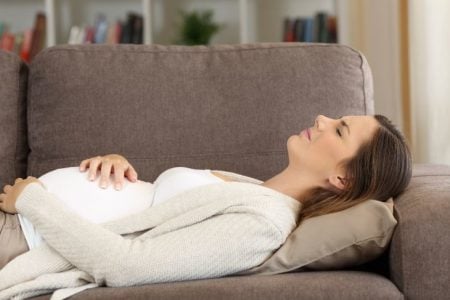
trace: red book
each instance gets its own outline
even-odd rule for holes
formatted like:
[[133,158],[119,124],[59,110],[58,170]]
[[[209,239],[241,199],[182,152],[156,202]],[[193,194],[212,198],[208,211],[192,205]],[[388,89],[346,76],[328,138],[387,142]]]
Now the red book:
[[117,21],[115,25],[114,39],[113,39],[115,44],[119,44],[121,39],[122,31],[122,25],[120,21]]
[[294,42],[295,40],[295,33],[294,29],[295,23],[294,21],[288,18],[285,18],[284,23],[283,43],[284,42]]
[[95,33],[94,27],[90,26],[87,26],[85,30],[86,30],[85,43],[90,43],[88,44],[94,43],[94,39]]
[[31,46],[33,31],[32,29],[27,29],[29,30],[25,30],[24,35],[24,39],[20,52],[20,56],[22,59],[23,60],[27,62],[30,62],[30,54]]
[[4,32],[1,41],[1,47],[3,50],[12,51],[14,48],[14,44],[15,36],[8,32]]

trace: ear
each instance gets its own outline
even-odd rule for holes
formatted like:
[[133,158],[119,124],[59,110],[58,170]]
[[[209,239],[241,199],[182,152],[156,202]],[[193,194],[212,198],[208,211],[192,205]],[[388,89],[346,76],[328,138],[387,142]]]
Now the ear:
[[337,189],[340,191],[344,189],[345,187],[345,183],[346,179],[340,174],[334,174],[329,176],[328,180],[330,184],[333,188]]

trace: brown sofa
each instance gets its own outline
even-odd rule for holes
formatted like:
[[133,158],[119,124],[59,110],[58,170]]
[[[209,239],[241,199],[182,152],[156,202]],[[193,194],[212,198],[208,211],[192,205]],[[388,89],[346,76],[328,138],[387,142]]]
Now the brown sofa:
[[[176,166],[227,170],[265,180],[282,170],[287,163],[286,142],[289,136],[312,124],[317,113],[335,117],[350,114],[374,114],[372,76],[366,60],[359,52],[346,46],[333,44],[261,43],[261,44],[203,46],[120,45],[65,45],[48,48],[41,52],[30,65],[24,64],[15,54],[0,52],[0,186],[13,182],[15,178],[30,175],[37,177],[53,169],[78,165],[84,158],[112,153],[121,153],[135,166],[141,180],[152,181],[165,169]],[[297,270],[289,273],[266,276],[229,276],[221,278],[118,288],[95,288],[76,295],[72,299],[357,299],[447,299],[450,294],[450,165],[414,165],[414,175],[409,188],[395,200],[395,217],[399,221],[388,250],[376,260],[359,266],[340,270],[320,271]],[[49,299],[49,294],[34,299]]]

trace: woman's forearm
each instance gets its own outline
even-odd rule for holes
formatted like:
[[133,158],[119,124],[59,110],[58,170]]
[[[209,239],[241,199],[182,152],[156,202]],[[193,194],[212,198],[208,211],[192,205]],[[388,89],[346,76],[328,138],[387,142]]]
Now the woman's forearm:
[[[26,187],[17,202],[17,210],[29,219],[51,247],[75,266],[93,276],[97,283],[109,286],[124,286],[151,283],[218,277],[250,268],[264,261],[277,248],[284,242],[278,229],[260,216],[249,214],[236,213],[217,215],[189,226],[182,226],[177,229],[152,237],[150,231],[135,239],[127,239],[96,224],[86,221],[64,207],[57,199],[38,184],[32,183]],[[159,209],[147,211],[169,211],[171,207],[161,205]],[[158,218],[157,214],[153,215],[148,217]]]

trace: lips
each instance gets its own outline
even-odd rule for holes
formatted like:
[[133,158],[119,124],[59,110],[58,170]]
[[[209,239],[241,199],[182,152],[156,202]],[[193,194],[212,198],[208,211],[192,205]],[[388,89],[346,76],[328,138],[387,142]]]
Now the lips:
[[307,128],[303,130],[300,134],[305,136],[310,142],[311,138],[311,133],[309,128]]

